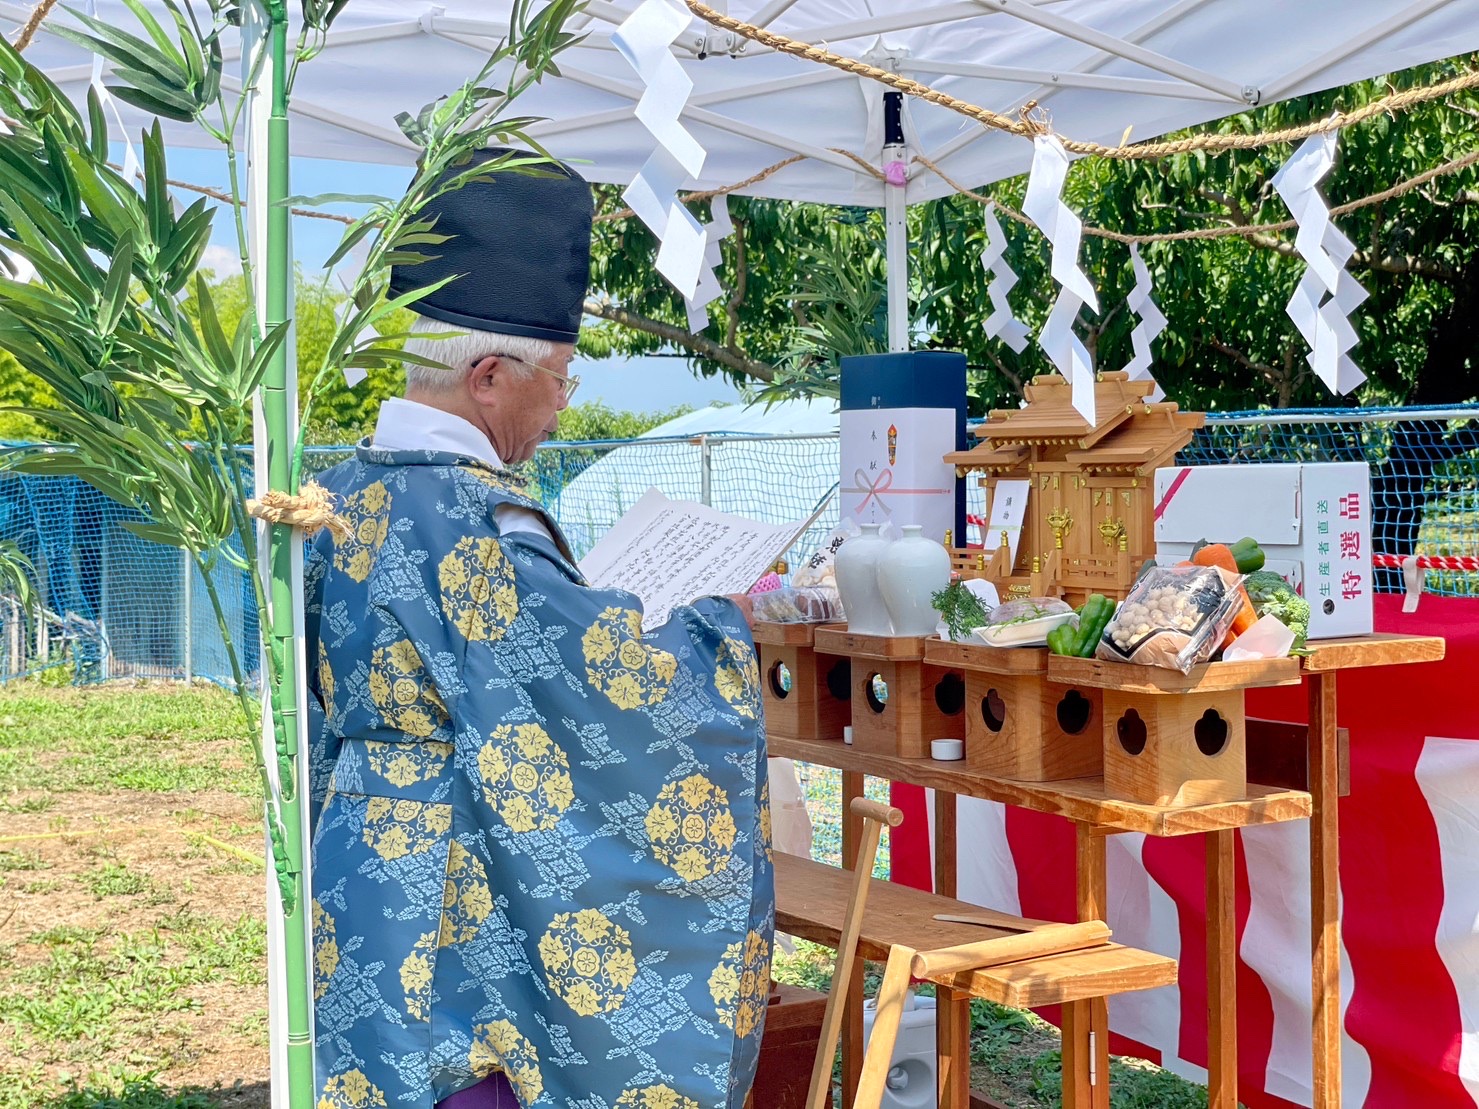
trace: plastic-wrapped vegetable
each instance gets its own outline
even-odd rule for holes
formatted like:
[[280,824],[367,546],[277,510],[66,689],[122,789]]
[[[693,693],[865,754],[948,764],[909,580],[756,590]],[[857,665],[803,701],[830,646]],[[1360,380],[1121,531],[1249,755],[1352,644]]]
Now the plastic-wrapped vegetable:
[[760,621],[783,623],[839,622],[846,619],[837,588],[829,586],[785,587],[751,596],[754,618]]
[[1188,565],[1150,568],[1137,582],[1104,631],[1095,653],[1101,659],[1157,666],[1186,673],[1215,653],[1243,602],[1239,576],[1220,567]]

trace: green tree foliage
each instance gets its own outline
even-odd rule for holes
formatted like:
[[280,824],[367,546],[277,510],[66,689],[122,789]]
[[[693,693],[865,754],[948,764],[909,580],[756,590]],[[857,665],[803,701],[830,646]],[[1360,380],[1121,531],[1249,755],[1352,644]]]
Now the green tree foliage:
[[[1479,394],[1479,192],[1473,166],[1390,200],[1338,217],[1358,249],[1349,268],[1373,295],[1354,317],[1361,341],[1354,355],[1371,380],[1348,399],[1333,398],[1308,370],[1305,345],[1284,310],[1305,265],[1292,251],[1292,231],[1142,246],[1168,326],[1156,344],[1155,373],[1172,397],[1193,408],[1459,402]],[[724,244],[724,300],[711,305],[706,338],[746,357],[783,368],[775,393],[836,394],[836,355],[883,349],[883,224],[878,212],[730,197],[736,234]],[[1270,183],[1292,147],[1279,145],[1219,155],[1195,153],[1146,162],[1081,159],[1070,173],[1065,199],[1089,225],[1138,234],[1282,221],[1289,215]],[[990,308],[979,256],[985,244],[982,206],[960,195],[912,207],[909,218],[914,346],[962,350],[969,359],[974,407],[978,412],[1014,400],[1027,379],[1052,369],[1034,343],[1019,355],[981,331]],[[1472,90],[1347,128],[1340,135],[1338,162],[1324,188],[1332,206],[1369,196],[1472,151],[1479,98]],[[634,218],[597,225],[595,284],[632,313],[674,326],[686,319],[681,301],[652,270],[652,237]],[[1082,311],[1078,328],[1102,369],[1118,369],[1130,360],[1133,319],[1124,302],[1134,280],[1127,245],[1086,236],[1081,261],[1099,293],[1100,312]],[[1301,123],[1371,102],[1393,90],[1427,85],[1471,68],[1479,59],[1464,57],[1238,115],[1196,130],[1246,134]],[[1022,279],[1011,296],[1017,315],[1037,331],[1053,301],[1047,244],[1035,230],[1001,217],[1011,247],[1007,259]],[[610,337],[611,348],[637,354],[663,345],[654,335],[626,332]],[[1018,178],[981,191],[1019,210],[1026,179]],[[735,373],[717,361],[694,355],[698,374]],[[620,205],[614,193],[601,199],[607,211]]]
[[[314,406],[314,418],[305,432],[308,442],[315,445],[353,442],[371,430],[381,401],[404,391],[404,369],[396,365],[371,370],[367,378],[351,390],[342,376],[327,375]],[[0,440],[27,441],[56,438],[57,430],[46,422],[44,412],[29,415],[15,409],[52,409],[60,406],[56,392],[41,378],[24,371],[12,356],[0,350]],[[327,282],[307,280],[300,270],[296,284],[296,349],[300,366],[320,366],[326,357],[347,298]],[[250,304],[243,278],[239,275],[218,279],[205,270],[207,292],[224,333],[234,335]],[[392,314],[380,327],[391,336],[409,331],[414,316],[404,310]],[[199,291],[192,286],[183,306],[187,317],[199,326]],[[300,404],[306,401],[311,383],[305,375],[299,379]],[[386,348],[398,348],[405,340],[398,338],[385,340]]]
[[565,442],[583,442],[626,439],[633,438],[667,421],[692,411],[692,406],[682,405],[665,410],[645,413],[615,410],[599,400],[588,403],[573,405],[562,411],[559,416],[558,439]]

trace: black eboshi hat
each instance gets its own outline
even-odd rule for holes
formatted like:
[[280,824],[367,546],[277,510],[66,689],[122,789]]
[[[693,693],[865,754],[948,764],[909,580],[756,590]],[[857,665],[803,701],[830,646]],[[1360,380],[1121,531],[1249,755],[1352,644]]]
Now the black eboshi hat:
[[[588,284],[593,200],[588,182],[564,164],[546,163],[530,170],[493,170],[432,201],[421,214],[436,221],[435,232],[453,237],[434,248],[438,255],[429,261],[393,267],[389,296],[398,296],[455,274],[456,278],[409,306],[420,315],[457,326],[573,344],[578,336]],[[534,156],[507,148],[477,151],[471,158],[478,163]],[[442,178],[467,172],[470,161],[451,167]]]

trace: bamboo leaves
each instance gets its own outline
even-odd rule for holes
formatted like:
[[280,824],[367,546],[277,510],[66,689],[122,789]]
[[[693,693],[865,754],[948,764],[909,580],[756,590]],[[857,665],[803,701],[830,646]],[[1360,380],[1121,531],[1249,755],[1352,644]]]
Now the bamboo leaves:
[[121,99],[156,116],[187,122],[198,118],[216,99],[224,63],[218,35],[226,20],[217,12],[217,24],[206,34],[195,24],[193,11],[185,13],[175,0],[163,0],[175,24],[177,37],[170,36],[141,0],[124,0],[146,33],[149,41],[79,11],[71,13],[91,34],[61,24],[52,28],[55,33],[108,60],[119,83],[109,83],[107,88]]

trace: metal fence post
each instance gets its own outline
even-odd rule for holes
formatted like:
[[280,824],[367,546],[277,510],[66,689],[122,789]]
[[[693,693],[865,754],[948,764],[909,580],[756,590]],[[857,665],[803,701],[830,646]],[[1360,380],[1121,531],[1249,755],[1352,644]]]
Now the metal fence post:
[[698,443],[700,447],[701,480],[700,499],[702,504],[706,506],[712,506],[712,447],[708,434],[698,436]]
[[184,680],[187,685],[193,680],[193,610],[193,565],[189,550],[182,549],[183,589],[183,662]]

